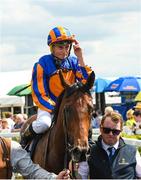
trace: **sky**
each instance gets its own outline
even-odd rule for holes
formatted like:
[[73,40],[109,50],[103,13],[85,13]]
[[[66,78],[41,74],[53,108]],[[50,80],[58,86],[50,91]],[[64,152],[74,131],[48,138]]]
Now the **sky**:
[[[66,27],[75,35],[81,46],[84,54],[85,64],[90,65],[95,72],[97,77],[141,76],[141,0],[67,0],[0,0],[0,72],[31,71],[34,64],[43,55],[50,53],[47,43],[47,37],[50,30],[59,25]],[[20,78],[25,78],[26,74]]]

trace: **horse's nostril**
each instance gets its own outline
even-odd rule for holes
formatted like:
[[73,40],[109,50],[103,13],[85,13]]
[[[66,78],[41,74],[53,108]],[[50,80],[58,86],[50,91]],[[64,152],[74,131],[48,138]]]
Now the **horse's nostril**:
[[81,152],[80,148],[76,147],[73,149],[73,153],[77,154],[80,153],[81,153]]
[[73,161],[77,162],[84,161],[86,160],[87,148],[78,147],[74,147],[76,148],[72,149],[72,157]]

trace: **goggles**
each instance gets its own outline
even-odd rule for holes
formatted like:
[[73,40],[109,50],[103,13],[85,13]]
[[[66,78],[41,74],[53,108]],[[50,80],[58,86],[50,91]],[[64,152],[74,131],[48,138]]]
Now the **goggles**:
[[119,135],[121,131],[122,130],[108,128],[106,127],[102,127],[103,131],[105,134],[109,134],[111,131],[113,135]]

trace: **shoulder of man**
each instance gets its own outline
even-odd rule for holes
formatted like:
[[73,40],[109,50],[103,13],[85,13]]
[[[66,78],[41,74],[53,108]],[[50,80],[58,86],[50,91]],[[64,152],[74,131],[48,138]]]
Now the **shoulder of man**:
[[128,144],[125,143],[124,149],[125,148],[127,152],[128,153],[130,154],[133,153],[135,154],[137,150],[137,148],[135,146]]

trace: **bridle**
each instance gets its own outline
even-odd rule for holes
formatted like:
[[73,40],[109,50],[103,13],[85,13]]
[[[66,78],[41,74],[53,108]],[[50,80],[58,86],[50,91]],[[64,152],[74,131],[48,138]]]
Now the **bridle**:
[[[63,87],[65,88],[63,89],[69,88],[68,92],[67,90],[66,92],[66,96],[70,96],[74,92],[79,89],[83,92],[88,92],[89,95],[90,93],[89,89],[91,88],[94,81],[95,75],[93,71],[88,78],[88,79],[85,85],[84,85],[80,82],[79,81],[72,85],[72,86],[67,83],[64,78],[62,72],[61,68],[58,72],[59,72],[60,79]],[[69,152],[72,147],[72,146],[69,141],[69,138],[67,128],[67,112],[68,114],[67,109],[68,107],[65,106],[63,112],[64,116],[63,120],[64,118],[63,124],[65,140],[65,147],[64,164],[64,168],[66,169],[68,168],[69,158],[71,158],[67,156],[69,156]],[[72,172],[72,175],[74,175],[73,177],[75,177],[75,174]],[[74,167],[73,169],[73,164],[72,166],[72,171],[73,171]]]
[[[65,145],[65,149],[64,162],[64,169],[68,169],[69,168],[68,166],[70,158],[70,154],[69,154],[71,150],[72,148],[73,150],[73,146],[69,140],[69,138],[67,126],[68,118],[69,106],[67,105],[64,106],[63,115],[64,115],[63,118],[64,116],[63,121],[63,125]],[[76,166],[76,162],[75,162],[72,160],[71,159],[72,164],[71,162],[72,168],[72,178],[77,178],[76,175],[77,174],[78,174],[77,170],[75,170],[74,166]],[[75,88],[74,88],[69,92],[71,93],[67,93],[67,96],[70,96],[75,90]],[[80,86],[80,85],[76,83],[76,88],[77,90]]]
[[[63,110],[64,116],[63,126],[65,138],[65,148],[64,163],[64,169],[69,169],[69,154],[70,150],[72,147],[72,146],[69,141],[69,138],[67,128],[67,107],[64,107],[64,112]],[[72,160],[72,165],[71,163],[72,167],[71,178],[76,179],[77,179],[74,168],[74,163]]]
[[64,112],[64,117],[63,126],[65,138],[65,149],[64,164],[64,169],[68,169],[68,158],[69,160],[68,156],[69,148],[70,146],[68,138],[67,123],[67,110],[65,106],[64,110],[63,114]]

